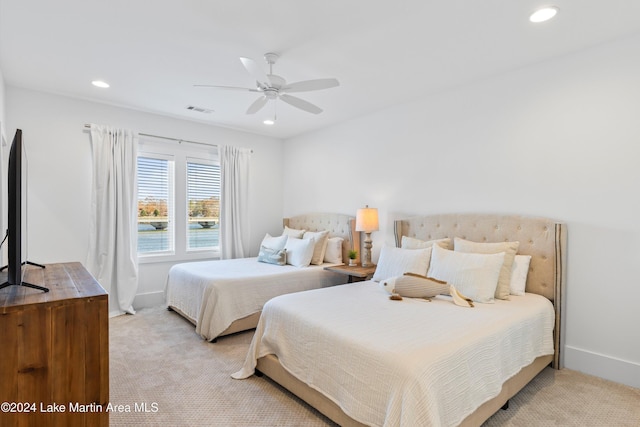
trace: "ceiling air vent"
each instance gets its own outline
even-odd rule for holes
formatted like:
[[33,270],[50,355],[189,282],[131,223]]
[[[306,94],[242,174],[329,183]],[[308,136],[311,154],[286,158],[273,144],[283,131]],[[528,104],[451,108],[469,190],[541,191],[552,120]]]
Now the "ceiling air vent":
[[200,107],[192,106],[186,106],[187,110],[193,111],[206,114],[210,114],[213,113],[213,110]]

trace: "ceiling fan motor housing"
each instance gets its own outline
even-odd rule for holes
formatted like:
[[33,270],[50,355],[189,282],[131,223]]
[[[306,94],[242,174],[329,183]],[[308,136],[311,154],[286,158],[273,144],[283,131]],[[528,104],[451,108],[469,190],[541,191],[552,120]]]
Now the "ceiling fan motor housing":
[[279,55],[278,54],[269,52],[270,53],[265,53],[264,56],[265,59],[268,64],[271,65],[275,64],[279,57]]
[[271,84],[271,87],[278,89],[282,88],[286,83],[286,80],[280,76],[272,74],[267,75],[267,76]]

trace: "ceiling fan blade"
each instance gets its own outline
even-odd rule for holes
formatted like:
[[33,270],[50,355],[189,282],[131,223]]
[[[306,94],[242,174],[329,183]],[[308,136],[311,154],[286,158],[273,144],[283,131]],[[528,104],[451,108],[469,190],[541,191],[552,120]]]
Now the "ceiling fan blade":
[[254,60],[244,57],[240,57],[240,60],[245,68],[248,72],[256,81],[259,87],[263,89],[272,85],[267,75]]
[[228,86],[211,85],[195,84],[194,87],[214,88],[214,89],[235,90],[242,91],[257,92],[261,92],[261,91],[257,89],[240,87]]
[[288,84],[279,90],[282,92],[288,92],[286,93],[299,92],[321,90],[335,87],[339,86],[339,81],[334,78],[328,78],[324,79],[319,79],[296,82]]
[[293,96],[285,94],[280,95],[281,100],[295,107],[313,114],[320,114],[323,110],[315,105],[310,103],[309,102]]
[[250,105],[246,112],[246,114],[254,114],[263,108],[266,104],[268,100],[267,96],[262,96],[259,98]]

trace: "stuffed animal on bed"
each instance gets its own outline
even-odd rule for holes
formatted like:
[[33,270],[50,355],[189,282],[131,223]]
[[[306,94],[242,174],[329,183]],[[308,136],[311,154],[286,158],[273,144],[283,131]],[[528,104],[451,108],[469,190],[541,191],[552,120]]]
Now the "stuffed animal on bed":
[[397,294],[404,297],[417,298],[430,298],[440,294],[449,294],[449,286],[446,282],[413,273],[405,273],[404,275],[390,278],[380,282],[380,286],[390,294]]
[[400,300],[404,297],[429,299],[438,295],[451,295],[454,303],[457,305],[465,307],[473,307],[472,300],[458,292],[453,285],[450,285],[446,282],[413,273],[405,273],[404,275],[387,279],[380,282],[380,286],[391,295],[389,299]]

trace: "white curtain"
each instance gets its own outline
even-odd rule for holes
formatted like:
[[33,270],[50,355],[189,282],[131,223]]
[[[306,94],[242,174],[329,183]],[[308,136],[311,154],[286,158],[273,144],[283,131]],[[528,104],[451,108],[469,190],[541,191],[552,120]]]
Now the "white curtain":
[[219,146],[221,180],[220,242],[222,259],[240,258],[248,256],[249,252],[248,244],[249,240],[249,178],[251,150],[243,148],[228,146]]
[[132,304],[137,291],[138,281],[137,245],[137,137],[132,131],[91,124],[91,135],[93,166],[92,193],[91,204],[90,244],[87,265],[88,269],[109,294],[109,313],[135,313]]

